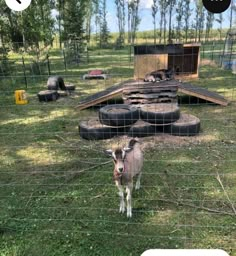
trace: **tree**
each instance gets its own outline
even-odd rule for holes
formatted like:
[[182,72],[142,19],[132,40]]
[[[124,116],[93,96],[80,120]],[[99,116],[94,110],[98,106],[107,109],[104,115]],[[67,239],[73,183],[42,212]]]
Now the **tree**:
[[206,30],[205,41],[208,41],[209,40],[210,32],[211,28],[212,30],[214,19],[214,14],[208,11],[207,13],[206,20]]
[[51,15],[51,11],[53,4],[54,4],[52,0],[38,0],[36,4],[36,0],[33,0],[31,5],[25,10],[23,14],[19,12],[15,12],[11,11],[8,7],[2,5],[1,1],[0,8],[0,12],[1,40],[12,44],[14,50],[18,50],[19,48],[23,46],[27,49],[27,46],[31,46],[39,48],[39,42],[43,41],[45,45],[49,45],[52,41],[54,30],[54,23],[53,19]]
[[138,14],[139,12],[139,8],[140,0],[129,0],[128,3],[128,18],[129,36],[129,42],[133,44],[134,44],[136,37],[136,33],[138,29],[138,25],[140,24],[140,18]]
[[181,0],[179,0],[177,4],[176,12],[177,14],[176,19],[177,23],[176,30],[176,36],[179,41],[181,38],[182,22],[184,13],[184,9],[183,8],[184,2]]
[[88,0],[87,3],[87,4],[85,8],[86,9],[85,12],[85,27],[86,37],[87,43],[90,43],[91,35],[91,27],[92,17],[97,13],[95,13],[97,5],[99,0]]
[[230,6],[230,10],[229,8],[230,12],[230,22],[229,29],[231,29],[233,24],[233,5],[234,1],[232,0]]
[[172,41],[172,21],[173,17],[172,17],[175,5],[176,4],[176,0],[169,0],[168,2],[167,0],[167,5],[169,8],[169,27],[168,42],[171,43]]
[[7,42],[7,38],[9,37],[9,30],[8,21],[6,13],[7,9],[7,6],[6,6],[4,1],[0,1],[0,41],[1,45],[0,46],[5,44],[4,43],[5,39]]
[[195,41],[201,41],[201,38],[204,27],[205,18],[205,14],[203,4],[201,0],[197,0],[196,2],[195,9],[196,12],[195,19],[194,27],[195,31]]
[[166,43],[166,22],[167,24],[166,17],[167,9],[168,5],[168,1],[164,0],[158,0],[159,4],[160,14],[160,32],[159,43],[163,42],[162,41],[162,33],[164,38],[164,43]]
[[106,0],[102,0],[102,4],[100,12],[100,43],[100,47],[104,48],[108,46],[109,42],[110,35],[109,32],[107,21],[107,15]]
[[63,36],[63,40],[77,40],[81,42],[85,39],[85,28],[84,30],[85,24],[84,25],[85,20],[84,15],[86,8],[87,0],[79,0],[81,1],[75,0],[66,0],[64,1],[63,12],[63,27],[64,29],[62,34]]
[[117,18],[118,22],[119,36],[116,43],[116,46],[119,48],[123,47],[125,40],[125,0],[115,0],[116,7],[117,11],[116,10]]
[[97,1],[94,1],[94,8],[95,24],[95,40],[98,45],[100,42],[100,30],[101,24],[100,9],[100,4],[99,0],[95,0]]
[[62,19],[63,21],[62,12],[63,14],[62,10],[64,7],[64,0],[58,0],[56,4],[56,7],[58,11],[58,16],[57,14],[56,18],[58,22],[58,26],[59,38],[59,44],[61,50],[62,47]]
[[216,18],[216,21],[219,25],[218,29],[217,29],[219,33],[219,38],[221,41],[222,35],[222,29],[223,19],[223,15],[221,12],[218,16],[218,18]]
[[0,47],[0,76],[4,76],[8,74],[9,70],[8,52],[6,48],[4,47]]
[[13,12],[5,5],[1,2],[0,17],[0,26],[1,32],[0,30],[2,44],[3,44],[7,43],[12,45],[15,51],[16,50],[18,49],[21,44],[21,47],[23,43],[23,39],[21,31],[22,26],[21,25],[22,21],[18,22],[19,14],[20,13]]
[[152,9],[152,13],[154,28],[154,44],[156,44],[156,37],[157,39],[156,30],[156,17],[158,10],[157,1],[159,0],[153,0]]
[[190,7],[190,1],[192,0],[184,0],[183,5],[183,12],[184,26],[185,42],[187,42],[188,37],[188,33],[190,25],[190,17],[192,9]]

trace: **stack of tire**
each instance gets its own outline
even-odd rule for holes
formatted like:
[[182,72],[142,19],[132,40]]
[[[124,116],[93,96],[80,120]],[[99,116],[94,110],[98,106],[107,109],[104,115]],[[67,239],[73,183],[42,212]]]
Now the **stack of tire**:
[[40,102],[44,101],[46,102],[50,101],[54,101],[58,99],[59,97],[63,96],[67,96],[70,92],[75,90],[75,86],[71,84],[65,84],[63,78],[59,76],[52,76],[48,78],[47,85],[47,90],[40,91],[37,95]]
[[165,103],[161,104],[150,104],[144,105],[138,108],[132,105],[119,104],[102,107],[99,111],[99,118],[86,121],[81,121],[79,125],[79,133],[82,138],[90,140],[95,140],[108,139],[114,137],[114,136],[127,135],[131,137],[143,137],[156,135],[162,133],[166,133],[177,136],[193,136],[198,134],[200,130],[200,120],[195,116],[188,114],[180,113],[180,110],[177,104],[168,104]]

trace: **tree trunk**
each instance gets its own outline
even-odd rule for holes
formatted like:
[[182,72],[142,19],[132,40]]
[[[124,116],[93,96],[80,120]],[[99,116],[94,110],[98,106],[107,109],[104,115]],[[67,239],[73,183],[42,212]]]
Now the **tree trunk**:
[[164,32],[163,30],[164,34],[164,44],[166,44],[166,15],[164,12],[163,18],[164,28]]
[[171,28],[172,22],[171,23],[172,19],[172,4],[170,4],[170,5],[169,9],[170,7],[169,15],[169,32],[168,39],[168,43],[171,43],[172,35],[172,26]]

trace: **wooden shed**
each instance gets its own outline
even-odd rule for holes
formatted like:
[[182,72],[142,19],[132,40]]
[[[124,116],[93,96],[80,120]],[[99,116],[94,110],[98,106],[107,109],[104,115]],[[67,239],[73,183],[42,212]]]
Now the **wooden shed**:
[[199,74],[200,52],[200,44],[174,44],[164,45],[161,44],[157,45],[140,45],[134,46],[134,79],[143,79],[146,74],[159,69],[175,68],[176,79],[186,77],[197,78]]

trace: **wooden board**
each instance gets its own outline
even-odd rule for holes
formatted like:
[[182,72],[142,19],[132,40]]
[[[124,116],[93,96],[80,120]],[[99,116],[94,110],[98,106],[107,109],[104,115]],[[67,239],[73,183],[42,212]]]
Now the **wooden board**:
[[127,104],[146,104],[163,103],[177,103],[177,97],[175,98],[163,97],[165,98],[150,99],[152,100],[148,99],[130,99],[124,100],[124,103]]
[[[224,97],[215,92],[210,91],[204,88],[198,87],[189,83],[181,83],[175,80],[159,82],[160,83],[151,83],[129,80],[114,85],[102,91],[89,96],[82,100],[76,108],[80,110],[85,109],[91,106],[93,106],[113,98],[117,96],[121,96],[124,90],[128,92],[132,90],[138,92],[141,90],[145,91],[146,89],[152,92],[159,92],[161,87],[165,89],[169,91],[168,87],[174,89],[174,87],[178,87],[178,91],[182,93],[212,102],[220,105],[227,106],[228,102]],[[161,98],[157,99],[158,102]]]
[[204,88],[198,87],[189,83],[180,83],[178,84],[179,88],[179,92],[192,96],[194,96],[198,98],[203,99],[207,101],[226,106],[228,105],[228,101],[222,96],[215,92],[211,91],[208,90]]
[[127,94],[123,94],[123,99],[132,99],[134,98],[139,99],[137,98],[142,99],[156,99],[165,97],[169,97],[172,98],[177,97],[177,94],[175,93],[167,92],[163,92],[161,93],[154,93],[144,94],[140,93],[125,95]]
[[134,88],[129,88],[131,87],[125,88],[123,90],[123,94],[130,95],[128,94],[140,93],[144,94],[159,93],[165,93],[163,92],[170,93],[177,93],[178,89],[178,87],[177,85],[173,86],[169,86],[161,87],[163,86],[153,85],[155,86],[139,87],[141,86]]
[[152,71],[160,69],[167,69],[168,65],[168,54],[153,54],[155,55],[150,54],[146,54],[144,55],[136,55],[134,59],[134,79],[143,79],[147,73],[149,73]]
[[77,109],[82,110],[92,106],[94,106],[98,104],[113,98],[122,94],[124,85],[124,84],[134,81],[132,80],[127,80],[129,81],[124,81],[116,84],[104,90],[89,96],[78,103],[80,104],[76,106]]

